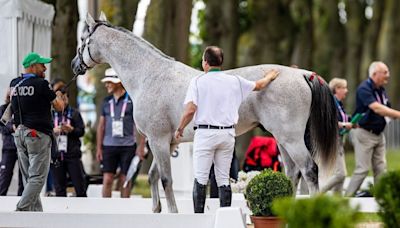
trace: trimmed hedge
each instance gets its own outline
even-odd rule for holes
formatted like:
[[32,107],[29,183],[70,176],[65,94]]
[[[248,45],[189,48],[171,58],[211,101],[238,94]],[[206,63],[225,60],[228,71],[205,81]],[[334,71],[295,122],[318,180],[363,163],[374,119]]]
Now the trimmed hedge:
[[357,222],[360,218],[360,215],[357,210],[350,207],[347,199],[341,197],[335,196],[320,195],[315,197],[307,199],[300,199],[286,198],[274,202],[273,209],[279,217],[283,219],[287,223],[289,228],[304,228],[308,227],[319,228],[354,228]]
[[372,189],[374,195],[376,200],[380,207],[379,214],[386,226],[392,228],[400,227],[400,171],[392,171],[383,175],[378,182]]
[[272,209],[273,200],[293,195],[293,187],[290,179],[286,177],[283,173],[279,172],[275,172],[269,169],[266,169],[259,174],[254,177],[249,183],[246,188],[245,195],[249,209],[251,210],[254,216],[274,216]]

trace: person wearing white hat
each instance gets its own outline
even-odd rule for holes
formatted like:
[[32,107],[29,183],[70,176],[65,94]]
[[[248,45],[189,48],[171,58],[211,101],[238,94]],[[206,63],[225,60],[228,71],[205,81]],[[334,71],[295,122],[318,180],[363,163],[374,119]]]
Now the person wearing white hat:
[[[112,95],[105,98],[102,107],[102,112],[97,130],[97,148],[96,155],[97,159],[101,164],[103,175],[103,197],[111,197],[111,193],[113,180],[118,167],[120,168],[120,179],[119,183],[124,183],[129,166],[132,159],[135,155],[143,159],[144,149],[144,137],[139,135],[139,142],[136,146],[135,133],[135,126],[133,116],[133,104],[131,99],[122,84],[115,71],[111,67],[105,71],[105,77],[101,80],[105,85],[107,92]],[[121,192],[121,197],[126,198],[130,197],[131,184],[130,181],[127,187],[120,186]]]

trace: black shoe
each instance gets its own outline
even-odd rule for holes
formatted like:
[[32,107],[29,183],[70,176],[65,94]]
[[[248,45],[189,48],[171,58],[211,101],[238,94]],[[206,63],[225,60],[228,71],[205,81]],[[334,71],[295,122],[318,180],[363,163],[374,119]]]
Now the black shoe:
[[204,213],[204,209],[206,197],[206,185],[203,185],[197,182],[197,180],[196,178],[194,182],[193,193],[194,213]]
[[220,187],[219,186],[219,191],[220,207],[231,207],[232,193],[230,185],[225,185]]

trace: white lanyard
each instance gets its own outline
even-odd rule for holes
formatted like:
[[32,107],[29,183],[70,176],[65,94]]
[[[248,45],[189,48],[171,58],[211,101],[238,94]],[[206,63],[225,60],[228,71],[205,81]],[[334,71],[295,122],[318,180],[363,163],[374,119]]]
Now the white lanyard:
[[[128,95],[129,94],[125,93],[125,97],[123,102],[124,102],[122,106],[120,118],[122,120],[124,117],[126,112],[128,100]],[[110,115],[113,120],[114,120],[115,114],[114,108],[115,104],[114,99],[113,97],[109,102],[110,108]]]

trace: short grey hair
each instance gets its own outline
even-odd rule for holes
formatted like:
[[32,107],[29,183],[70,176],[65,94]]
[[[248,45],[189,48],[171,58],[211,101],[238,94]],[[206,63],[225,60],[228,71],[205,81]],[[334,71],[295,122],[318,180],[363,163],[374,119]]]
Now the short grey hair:
[[375,61],[371,63],[368,70],[368,75],[371,79],[372,75],[376,72],[376,69],[379,64],[383,64],[383,62],[381,61]]
[[335,89],[340,87],[342,87],[340,88],[347,87],[347,80],[340,78],[333,78],[329,83],[329,87],[333,94],[337,93],[336,92]]

